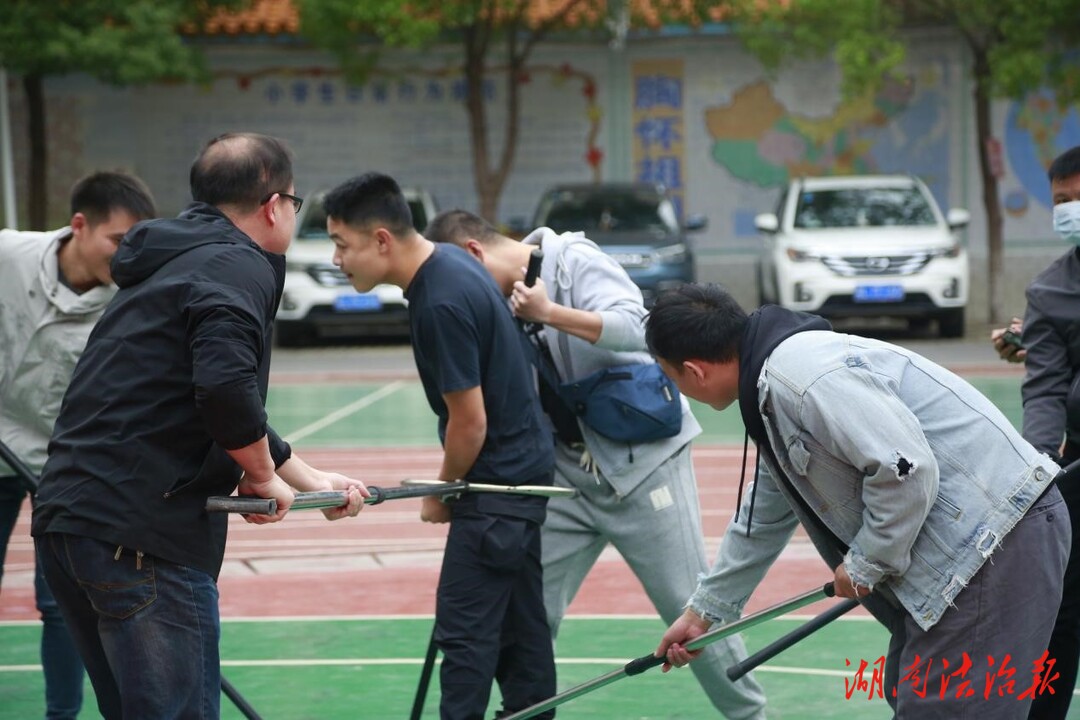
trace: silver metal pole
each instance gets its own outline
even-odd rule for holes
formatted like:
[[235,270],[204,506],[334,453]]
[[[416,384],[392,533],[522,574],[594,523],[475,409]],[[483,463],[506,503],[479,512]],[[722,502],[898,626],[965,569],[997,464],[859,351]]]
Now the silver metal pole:
[[[685,647],[689,650],[699,650],[714,642],[817,601],[834,596],[833,583],[829,583],[822,588],[814,589],[789,600],[770,607],[731,623],[709,631],[687,643]],[[593,691],[625,677],[635,675],[662,664],[666,661],[663,657],[658,658],[650,654],[629,662],[624,666],[599,677],[574,687],[549,699],[507,716],[503,720],[526,720],[571,700]]]
[[0,161],[4,201],[4,215],[6,228],[18,229],[18,224],[15,197],[14,172],[14,161],[10,122],[8,89],[6,69],[0,67]]

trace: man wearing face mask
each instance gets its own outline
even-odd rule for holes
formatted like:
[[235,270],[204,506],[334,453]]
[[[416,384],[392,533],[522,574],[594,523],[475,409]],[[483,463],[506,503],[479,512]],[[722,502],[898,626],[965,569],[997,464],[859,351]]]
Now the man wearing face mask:
[[[1026,290],[1027,309],[1022,324],[1015,318],[1009,329],[1021,335],[1022,348],[1008,341],[1003,328],[992,332],[991,338],[1001,358],[1014,362],[1026,362],[1026,374],[1022,386],[1023,412],[1023,438],[1064,465],[1080,459],[1080,145],[1060,154],[1048,169],[1053,205],[1053,229],[1072,247],[1033,280]],[[1027,717],[1042,720],[1059,720],[1067,715],[1080,661],[1080,520],[1080,486],[1073,484],[1059,486],[1070,513],[1073,532],[1072,548],[1064,579],[1063,597],[1049,646],[1049,656],[1057,662],[1053,669],[1061,674],[1055,685],[1059,692],[1037,696]]]

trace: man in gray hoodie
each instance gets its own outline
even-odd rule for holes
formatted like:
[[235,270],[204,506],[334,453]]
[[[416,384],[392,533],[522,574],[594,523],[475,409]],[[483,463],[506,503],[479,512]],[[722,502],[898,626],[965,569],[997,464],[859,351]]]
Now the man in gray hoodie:
[[[665,622],[672,622],[680,614],[706,564],[698,498],[689,443],[702,431],[683,398],[681,430],[674,436],[637,444],[610,439],[567,413],[541,375],[541,399],[557,433],[555,484],[577,489],[578,498],[550,501],[542,535],[545,605],[553,635],[557,635],[561,619],[592,566],[608,543],[614,545],[629,564]],[[598,370],[619,365],[654,362],[645,349],[643,296],[622,267],[581,233],[558,234],[547,228],[539,228],[520,242],[501,235],[485,220],[465,211],[453,209],[434,218],[424,235],[433,241],[457,244],[483,263],[510,300],[515,315],[526,321],[544,323],[539,336],[549,349],[559,377],[564,382],[581,379]],[[750,676],[732,684],[724,670],[746,656],[742,639],[735,637],[713,645],[692,668],[715,707],[729,719],[764,718],[765,694]],[[545,255],[535,287],[524,285],[524,269],[537,246]]]
[[[121,173],[99,172],[80,179],[71,191],[71,218],[68,226],[50,232],[0,230],[0,439],[33,473],[39,473],[45,461],[47,446],[68,382],[93,326],[116,291],[108,265],[123,235],[137,222],[155,216],[154,200],[140,179]],[[45,680],[46,719],[76,718],[82,705],[84,668],[38,564],[35,562],[35,602],[42,619],[41,657]],[[0,576],[8,542],[29,488],[26,480],[0,462]]]

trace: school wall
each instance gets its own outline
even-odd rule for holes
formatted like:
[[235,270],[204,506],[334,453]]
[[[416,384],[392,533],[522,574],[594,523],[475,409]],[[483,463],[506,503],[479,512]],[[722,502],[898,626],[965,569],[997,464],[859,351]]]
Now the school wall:
[[[985,214],[982,208],[969,71],[962,45],[946,32],[913,33],[902,81],[888,83],[871,97],[844,99],[837,70],[830,61],[802,62],[771,77],[728,35],[632,38],[621,51],[603,45],[556,42],[538,47],[524,79],[522,123],[517,158],[495,221],[530,217],[544,187],[563,181],[656,179],[674,188],[684,212],[706,214],[709,228],[694,237],[700,280],[727,283],[747,307],[756,303],[754,214],[771,211],[783,182],[800,175],[889,172],[921,175],[943,206],[969,208],[973,287],[968,319],[974,326],[987,320]],[[477,208],[457,46],[385,54],[382,64],[361,86],[348,86],[330,57],[294,42],[267,41],[209,47],[213,80],[206,85],[162,84],[116,89],[76,75],[47,82],[50,202],[53,225],[65,222],[67,189],[79,175],[100,168],[124,168],[146,179],[165,214],[175,213],[188,202],[187,175],[191,158],[206,139],[231,129],[264,132],[285,138],[295,151],[298,194],[302,195],[371,168],[389,172],[403,183],[428,187],[443,207]],[[1044,93],[1022,102],[1000,101],[993,106],[1002,196],[1006,211],[1007,305],[1022,313],[1024,284],[1065,248],[1052,237],[1046,165],[1061,150],[1080,143],[1080,120],[1074,107],[1062,116]],[[19,205],[25,214],[27,163],[25,103],[16,77],[10,87]],[[500,147],[506,77],[496,57],[487,91],[492,158]]]

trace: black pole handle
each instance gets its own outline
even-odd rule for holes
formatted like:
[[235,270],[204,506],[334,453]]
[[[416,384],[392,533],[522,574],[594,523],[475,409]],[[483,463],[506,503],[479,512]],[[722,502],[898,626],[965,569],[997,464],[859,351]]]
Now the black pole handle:
[[524,283],[527,287],[531,287],[535,285],[535,281],[539,275],[543,258],[543,252],[541,248],[536,248],[531,252],[526,272]]
[[812,634],[853,609],[860,604],[857,600],[848,599],[843,602],[837,603],[828,610],[802,625],[795,630],[781,637],[744,660],[729,667],[726,672],[729,679],[733,681],[737,681],[760,665]]

